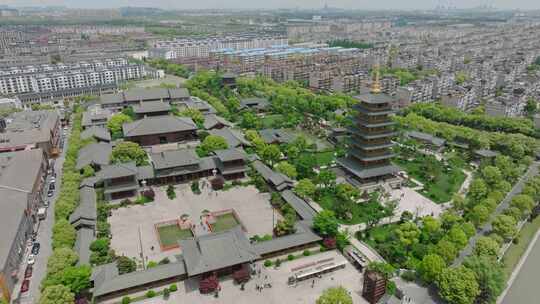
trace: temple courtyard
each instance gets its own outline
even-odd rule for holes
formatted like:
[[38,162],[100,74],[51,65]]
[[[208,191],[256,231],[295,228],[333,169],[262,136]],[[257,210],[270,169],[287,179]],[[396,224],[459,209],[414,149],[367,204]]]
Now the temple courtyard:
[[[115,250],[117,255],[123,255],[140,260],[141,252],[146,261],[158,261],[166,257],[170,258],[182,252],[179,248],[162,251],[160,245],[160,241],[155,224],[167,222],[173,223],[178,220],[189,223],[187,227],[192,226],[196,234],[212,233],[204,222],[204,215],[208,211],[226,214],[217,218],[222,219],[211,226],[216,229],[229,225],[236,220],[245,230],[247,236],[272,234],[272,222],[282,218],[280,214],[271,207],[269,193],[261,193],[253,186],[237,186],[225,191],[212,191],[209,186],[204,186],[202,181],[200,194],[193,193],[189,184],[175,185],[176,198],[172,199],[167,198],[166,187],[154,187],[155,198],[153,202],[142,205],[132,205],[114,210],[108,220],[111,226],[111,248]],[[178,235],[187,235],[185,232]],[[231,214],[234,209],[234,216]]]

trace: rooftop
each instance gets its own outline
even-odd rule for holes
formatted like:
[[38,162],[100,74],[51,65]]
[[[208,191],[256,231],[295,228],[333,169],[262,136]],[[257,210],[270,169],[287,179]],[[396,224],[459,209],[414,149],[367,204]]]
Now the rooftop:
[[190,118],[184,117],[178,117],[170,115],[163,115],[161,116],[154,116],[148,117],[129,123],[125,123],[122,127],[124,136],[127,137],[140,136],[158,134],[196,130],[197,128],[196,124]]

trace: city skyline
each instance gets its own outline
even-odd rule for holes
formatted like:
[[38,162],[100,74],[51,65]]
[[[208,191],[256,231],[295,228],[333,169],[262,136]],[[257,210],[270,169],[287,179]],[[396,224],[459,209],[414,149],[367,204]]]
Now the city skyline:
[[441,3],[445,6],[449,6],[460,8],[470,8],[482,6],[490,6],[502,9],[540,9],[540,5],[539,1],[527,0],[508,1],[504,0],[474,0],[470,1],[460,0],[415,0],[406,2],[394,0],[383,0],[375,2],[364,0],[330,0],[326,1],[294,0],[290,1],[286,0],[279,0],[265,1],[265,3],[242,0],[230,0],[226,1],[210,0],[202,0],[195,2],[167,0],[98,0],[89,2],[80,0],[4,0],[1,4],[12,6],[64,6],[72,8],[114,8],[130,6],[139,7],[153,7],[169,9],[265,9],[292,8],[303,8],[308,9],[321,8],[327,5],[330,7],[375,10],[388,10],[397,9],[402,10],[425,9],[432,9],[436,7]]

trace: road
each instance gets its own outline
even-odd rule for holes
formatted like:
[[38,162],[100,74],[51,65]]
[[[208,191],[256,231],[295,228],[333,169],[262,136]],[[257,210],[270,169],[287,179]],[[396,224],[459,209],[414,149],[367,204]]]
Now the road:
[[460,253],[457,259],[454,261],[453,266],[461,265],[466,257],[472,254],[478,238],[488,233],[493,229],[491,224],[497,215],[499,215],[508,208],[511,201],[513,197],[521,193],[523,187],[528,180],[532,177],[538,174],[540,162],[533,162],[526,172],[518,181],[514,186],[507,194],[503,200],[497,207],[495,211],[491,216],[488,222],[478,230],[477,229],[477,234],[470,239],[468,244]]
[[[46,188],[44,192],[45,200],[49,200],[49,206],[47,212],[47,217],[38,224],[37,236],[36,240],[41,245],[39,254],[35,257],[35,263],[33,267],[33,274],[30,281],[29,291],[20,297],[20,303],[37,303],[40,295],[40,286],[41,282],[45,276],[47,268],[47,263],[48,259],[52,253],[52,228],[54,224],[54,206],[61,189],[62,172],[62,168],[65,158],[66,149],[67,151],[69,132],[64,139],[64,148],[59,156],[55,161],[56,183],[56,188],[54,194],[51,198],[46,197],[47,193],[50,177],[47,178]],[[13,298],[17,297],[20,289],[20,285],[23,281],[24,271],[26,267],[26,259],[31,248],[32,247],[28,247],[21,267],[19,283],[15,286],[14,291]]]
[[540,232],[537,232],[534,238],[516,267],[509,280],[507,288],[498,299],[497,304],[510,304],[514,303],[527,304],[531,304],[538,303],[536,296],[538,286],[537,282],[539,281],[540,277],[538,270],[540,266],[540,243],[538,240]]

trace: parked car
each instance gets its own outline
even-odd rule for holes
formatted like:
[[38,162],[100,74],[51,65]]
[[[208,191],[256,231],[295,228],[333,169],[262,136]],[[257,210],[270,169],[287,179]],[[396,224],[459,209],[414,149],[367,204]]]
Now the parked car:
[[35,262],[35,256],[34,254],[30,254],[28,257],[27,262],[28,265],[33,265]]
[[33,244],[31,252],[33,255],[37,255],[39,253],[40,249],[40,243],[37,242]]
[[50,179],[50,183],[55,183],[56,181],[55,175],[54,177],[53,175]]
[[49,190],[47,194],[48,197],[52,197],[54,193],[54,191],[53,190]]
[[21,287],[20,292],[23,293],[27,292],[29,289],[30,281],[31,280],[25,279],[22,284]]
[[25,270],[24,278],[27,279],[31,277],[33,273],[33,266],[29,265],[28,265]]
[[55,188],[55,183],[53,182],[49,184],[49,191],[53,191]]
[[49,207],[50,203],[49,201],[44,201],[44,206],[48,208]]

